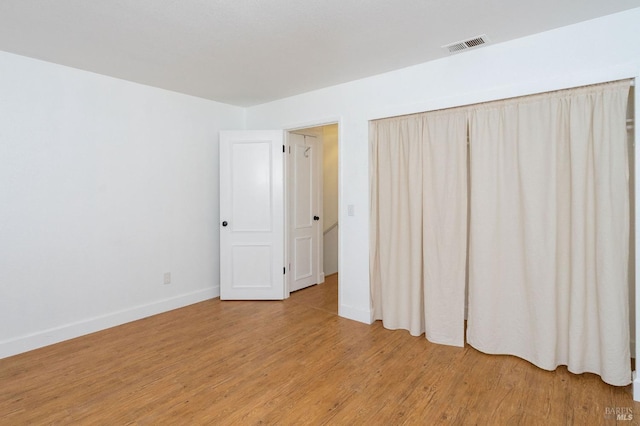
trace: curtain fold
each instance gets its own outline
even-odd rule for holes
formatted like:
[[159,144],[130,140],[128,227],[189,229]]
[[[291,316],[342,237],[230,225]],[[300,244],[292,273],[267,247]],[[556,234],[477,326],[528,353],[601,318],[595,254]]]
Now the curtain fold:
[[375,319],[381,319],[385,327],[391,329],[407,329],[414,337],[424,333],[424,312],[422,280],[423,269],[422,260],[423,253],[422,242],[423,225],[422,220],[423,187],[422,182],[422,122],[412,117],[394,120],[383,120],[371,123],[372,151],[372,179],[371,234],[374,242],[371,265],[372,298]]
[[474,106],[469,112],[471,194],[470,199],[468,343],[485,353],[517,355],[548,371],[565,364],[574,373],[591,372],[601,375],[605,382],[615,385],[631,383],[628,311],[629,191],[625,121],[629,81],[586,87]]
[[371,193],[371,249],[370,253],[372,302],[375,319],[381,319],[385,327],[391,329],[406,329],[413,335],[424,334],[431,342],[460,346],[464,345],[464,305],[466,246],[467,177],[466,172],[466,115],[464,111],[450,110],[374,121],[370,123]]
[[425,335],[430,342],[459,346],[464,346],[464,309],[466,278],[467,238],[467,115],[465,109],[429,113],[423,116],[423,142],[425,146],[423,153],[423,242],[425,329]]

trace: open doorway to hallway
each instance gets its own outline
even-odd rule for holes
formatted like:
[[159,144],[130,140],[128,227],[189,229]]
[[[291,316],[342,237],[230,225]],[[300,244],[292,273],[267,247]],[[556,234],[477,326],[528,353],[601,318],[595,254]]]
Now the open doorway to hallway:
[[314,285],[298,291],[292,292],[288,301],[302,305],[307,307],[321,310],[336,315],[338,314],[338,274],[336,273],[325,277],[325,282],[319,285]]
[[[289,130],[289,146],[294,157],[289,156],[288,189],[288,198],[292,203],[289,207],[289,262],[293,272],[289,278],[289,287],[292,292],[290,297],[303,298],[301,293],[310,294],[315,292],[317,296],[304,296],[310,300],[317,298],[313,305],[321,305],[323,308],[337,313],[338,297],[339,242],[338,197],[339,186],[338,165],[338,123],[293,130]],[[319,158],[319,163],[317,179],[318,185],[317,207],[311,209],[317,212],[310,215],[317,221],[319,239],[316,254],[310,251],[310,257],[317,256],[317,273],[310,268],[310,274],[318,276],[310,285],[324,283],[320,286],[315,285],[304,291],[306,285],[300,285],[301,273],[296,273],[297,269],[303,270],[306,264],[301,254],[306,256],[307,250],[296,249],[304,239],[295,222],[299,212],[304,212],[301,217],[308,215],[305,211],[308,201],[303,193],[307,191],[296,182],[296,173],[305,176],[299,170],[295,170],[297,159],[295,150],[299,150],[302,156],[309,154],[308,148],[314,140],[318,142],[317,154]],[[301,181],[308,189],[309,194],[313,192],[312,178],[308,183],[303,177]],[[303,205],[299,205],[297,199],[302,200]],[[296,145],[305,144],[300,149]],[[300,258],[301,262],[296,260],[296,256]],[[331,308],[326,304],[332,304]]]

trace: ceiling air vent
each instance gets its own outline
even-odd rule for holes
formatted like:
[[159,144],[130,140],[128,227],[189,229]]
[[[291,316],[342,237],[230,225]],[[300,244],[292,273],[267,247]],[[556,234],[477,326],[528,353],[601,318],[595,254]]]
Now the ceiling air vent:
[[480,35],[467,40],[456,42],[441,47],[448,50],[449,53],[455,53],[477,47],[488,43],[489,41],[486,35]]

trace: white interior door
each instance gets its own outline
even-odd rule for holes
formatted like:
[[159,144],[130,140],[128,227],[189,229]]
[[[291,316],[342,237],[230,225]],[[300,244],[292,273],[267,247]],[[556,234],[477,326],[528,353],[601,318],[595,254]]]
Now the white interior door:
[[321,158],[320,143],[316,137],[290,133],[289,138],[290,153],[288,158],[289,168],[289,219],[289,255],[290,262],[289,291],[295,291],[317,283],[319,274],[320,232],[322,225],[319,197],[320,187],[320,162]]
[[284,190],[283,165],[283,131],[220,131],[220,294],[222,300],[276,300],[285,298],[284,281]]

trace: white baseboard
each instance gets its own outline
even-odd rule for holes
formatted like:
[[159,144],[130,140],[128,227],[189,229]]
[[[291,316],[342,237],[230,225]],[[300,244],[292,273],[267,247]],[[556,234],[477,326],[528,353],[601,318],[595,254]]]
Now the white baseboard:
[[212,289],[206,289],[146,304],[100,316],[26,335],[9,340],[0,342],[0,359],[15,355],[32,350],[123,324],[206,300],[214,298],[219,296],[219,286]]
[[364,310],[344,305],[339,305],[338,310],[339,316],[367,324],[373,324],[372,315],[370,310]]

